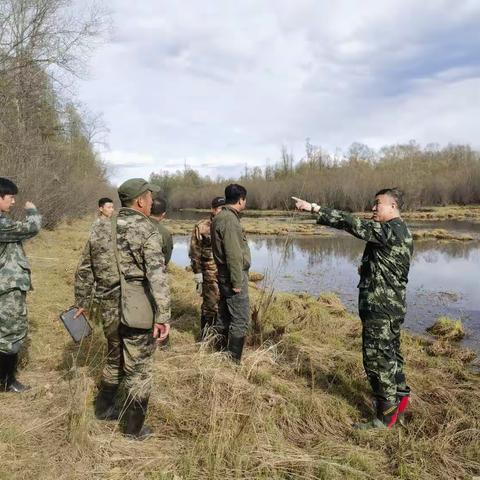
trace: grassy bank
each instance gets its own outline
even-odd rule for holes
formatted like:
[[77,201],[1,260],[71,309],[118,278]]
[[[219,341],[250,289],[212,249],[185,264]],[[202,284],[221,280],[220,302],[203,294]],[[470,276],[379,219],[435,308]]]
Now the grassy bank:
[[[246,217],[242,219],[242,224],[247,234],[258,235],[274,235],[278,236],[291,235],[306,235],[329,236],[334,235],[324,227],[315,224],[312,218],[297,214],[295,217],[289,218],[274,216],[273,217],[255,218]],[[192,220],[179,220],[165,219],[165,226],[175,235],[190,235],[196,222]]]
[[200,304],[191,274],[173,266],[170,273],[176,327],[172,334],[173,352],[156,352],[154,389],[147,421],[156,429],[156,437],[144,443],[128,441],[119,434],[115,423],[95,421],[91,405],[104,354],[104,343],[99,330],[79,347],[73,345],[57,319],[58,312],[72,303],[72,276],[89,228],[84,221],[43,233],[28,248],[34,271],[35,292],[30,296],[31,342],[20,379],[34,386],[30,392],[21,396],[0,394],[0,479],[66,479],[320,479],[467,479],[480,474],[480,379],[466,368],[460,349],[449,350],[448,357],[426,340],[404,334],[404,346],[409,380],[414,393],[407,416],[408,426],[390,431],[356,432],[351,423],[371,414],[369,392],[361,364],[359,320],[347,312],[335,295],[324,293],[317,299],[306,295],[270,294],[251,285],[253,327],[241,368],[233,365],[220,354],[212,354],[194,343]]
[[[313,216],[291,210],[246,210],[242,215],[242,223],[247,234],[268,235],[309,235],[330,236],[336,232],[315,224]],[[402,213],[402,217],[407,221],[438,221],[455,219],[462,220],[476,221],[480,220],[480,206],[474,205],[470,206],[454,206],[423,208],[416,211],[407,211]],[[441,229],[422,229],[414,232],[414,238],[420,240],[424,239],[451,240],[458,240],[463,241],[474,240],[473,235],[454,233]],[[175,235],[190,235],[196,222],[192,220],[178,220],[166,219],[165,224]],[[203,213],[207,218],[209,210],[193,209],[182,209],[187,212]],[[363,218],[371,218],[371,212],[360,212],[355,214]]]
[[[465,219],[480,219],[480,205],[449,205],[440,207],[423,207],[416,210],[406,211],[402,212],[402,217],[406,219],[427,220]],[[294,211],[294,205],[292,200],[292,210],[255,210],[247,209],[243,214],[244,217],[292,217],[300,215]],[[182,211],[191,212],[202,212],[207,214],[210,211],[206,209],[182,209]],[[371,212],[358,212],[357,215],[371,217]]]
[[430,239],[446,241],[473,241],[474,239],[473,235],[450,232],[444,229],[428,229],[426,230],[417,230],[412,232],[413,239],[416,240],[430,240]]

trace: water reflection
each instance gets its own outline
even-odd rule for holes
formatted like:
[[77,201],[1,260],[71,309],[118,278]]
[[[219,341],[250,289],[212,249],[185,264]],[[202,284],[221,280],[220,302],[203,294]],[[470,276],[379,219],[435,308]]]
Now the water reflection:
[[[440,315],[445,314],[462,319],[471,334],[465,342],[468,346],[480,347],[480,286],[478,280],[480,268],[480,242],[439,242],[433,241],[416,241],[407,291],[408,309],[406,324],[412,330],[422,332]],[[249,236],[249,242],[252,253],[252,270],[266,273],[266,282],[277,290],[297,292],[301,291],[316,295],[326,291],[335,291],[351,311],[356,311],[358,274],[357,269],[365,243],[348,235],[340,235],[332,237],[277,237]],[[188,265],[187,241],[185,237],[177,237],[173,258],[174,262],[180,265]]]

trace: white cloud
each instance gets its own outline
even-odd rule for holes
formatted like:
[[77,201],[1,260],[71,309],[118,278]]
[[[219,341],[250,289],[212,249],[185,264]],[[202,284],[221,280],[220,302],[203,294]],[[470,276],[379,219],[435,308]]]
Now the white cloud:
[[105,158],[115,166],[118,178],[141,172],[147,177],[152,170],[182,168],[184,161],[211,176],[240,173],[243,165],[263,165],[278,158],[280,146],[285,142],[297,155],[301,154],[305,138],[332,151],[338,147],[345,148],[354,141],[363,141],[375,146],[414,138],[424,143],[458,141],[480,146],[474,127],[480,114],[478,93],[480,85],[480,3],[472,1],[434,0],[419,2],[411,0],[365,1],[271,0],[182,2],[146,0],[139,2],[112,0],[110,4],[116,28],[110,42],[97,51],[92,60],[92,78],[81,85],[80,96],[91,108],[103,111],[111,132],[109,143],[113,150]]

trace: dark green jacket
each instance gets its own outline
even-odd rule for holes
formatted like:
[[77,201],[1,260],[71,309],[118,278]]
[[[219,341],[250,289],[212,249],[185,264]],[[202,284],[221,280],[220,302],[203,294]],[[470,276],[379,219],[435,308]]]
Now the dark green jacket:
[[164,255],[165,265],[167,265],[171,259],[173,248],[173,239],[171,234],[169,230],[163,225],[161,221],[159,221],[152,217],[150,217],[156,227],[162,238],[162,251]]
[[243,230],[238,213],[235,209],[228,205],[223,207],[221,212],[212,219],[211,233],[212,249],[215,262],[218,269],[219,282],[225,277],[230,281],[232,288],[242,288],[242,282],[243,272],[250,268],[251,260],[251,255],[246,236]]
[[411,259],[413,252],[413,241],[412,236],[405,222],[400,218],[395,218],[387,222],[378,222],[370,220],[365,220],[345,212],[322,207],[318,215],[317,223],[346,231],[354,236],[367,242],[362,259],[359,271],[360,275],[359,290],[359,311],[374,312],[390,316],[403,317],[406,312],[406,289]]

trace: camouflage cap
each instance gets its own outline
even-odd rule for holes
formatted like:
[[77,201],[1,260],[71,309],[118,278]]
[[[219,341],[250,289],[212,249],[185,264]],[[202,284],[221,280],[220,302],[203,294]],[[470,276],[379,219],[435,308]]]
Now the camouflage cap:
[[217,208],[221,206],[225,205],[225,198],[223,197],[216,197],[212,200],[211,205],[212,208]]
[[148,182],[144,179],[140,178],[133,178],[127,180],[118,187],[118,194],[121,202],[132,200],[138,197],[148,190],[156,193],[160,191],[160,187],[157,185]]

